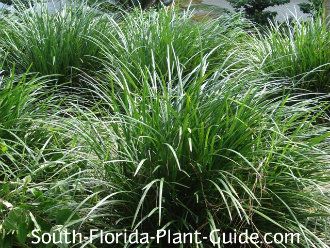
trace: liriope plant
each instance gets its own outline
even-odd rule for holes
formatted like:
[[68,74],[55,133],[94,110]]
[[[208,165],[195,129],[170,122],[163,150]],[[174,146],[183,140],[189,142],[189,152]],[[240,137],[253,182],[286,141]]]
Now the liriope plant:
[[182,73],[186,75],[190,73],[196,66],[200,64],[205,55],[213,51],[208,59],[209,65],[207,75],[211,73],[224,63],[230,64],[237,53],[235,49],[250,38],[244,30],[248,25],[239,15],[227,16],[223,16],[216,20],[205,19],[201,21],[197,21],[193,19],[193,11],[190,10],[183,12],[176,9],[162,9],[158,11],[152,10],[145,12],[137,9],[132,12],[127,14],[119,21],[113,18],[110,18],[111,27],[108,32],[104,32],[90,38],[100,49],[102,54],[101,59],[103,66],[116,69],[126,70],[130,77],[135,79],[137,87],[139,87],[139,82],[145,76],[140,73],[147,74],[149,70],[153,70],[165,78],[178,76],[175,71],[168,71],[169,68],[174,68],[177,57],[182,65]]
[[1,30],[0,46],[8,53],[7,66],[10,68],[14,63],[19,73],[24,73],[28,68],[32,72],[36,72],[43,76],[50,75],[64,76],[64,79],[68,80],[72,74],[73,68],[84,69],[92,69],[91,57],[98,55],[98,49],[93,43],[88,41],[87,36],[92,36],[98,32],[104,32],[107,28],[107,22],[102,13],[99,12],[96,7],[90,7],[83,3],[72,2],[58,6],[54,4],[53,11],[47,4],[39,3],[29,8],[23,7],[18,3],[17,10],[11,14],[2,16],[0,21],[5,24]]
[[254,57],[257,58],[259,64],[263,67],[265,71],[279,77],[292,78],[295,83],[295,87],[303,88],[314,92],[315,91],[329,93],[330,64],[330,43],[329,41],[330,33],[321,17],[317,17],[313,20],[304,21],[297,19],[280,24],[276,23],[272,24],[267,31],[256,38],[249,50],[252,51]]
[[[258,232],[261,237],[268,232],[297,233],[301,236],[300,244],[292,244],[292,247],[327,247],[326,224],[329,218],[329,199],[326,188],[329,178],[329,129],[319,123],[328,119],[318,99],[297,101],[300,97],[294,95],[269,100],[269,88],[250,87],[238,74],[231,74],[224,79],[217,75],[205,80],[206,65],[202,64],[191,75],[165,82],[160,74],[150,71],[150,77],[143,80],[138,91],[130,77],[118,70],[111,72],[113,80],[95,83],[93,93],[98,94],[100,102],[97,114],[78,108],[80,113],[85,113],[78,123],[66,127],[72,131],[78,126],[77,135],[85,140],[84,152],[98,172],[92,177],[104,182],[105,189],[99,194],[99,201],[88,209],[81,207],[85,214],[81,221],[80,228],[94,226],[109,230],[124,230],[154,233],[158,229],[164,228],[177,232],[192,232],[197,230],[206,235],[216,228],[224,232]],[[167,241],[163,241],[154,247],[167,247]],[[78,221],[68,222],[66,227],[73,227]],[[204,243],[204,247],[211,247],[211,243]],[[178,63],[176,70],[183,70]],[[120,87],[121,92],[113,91]]]

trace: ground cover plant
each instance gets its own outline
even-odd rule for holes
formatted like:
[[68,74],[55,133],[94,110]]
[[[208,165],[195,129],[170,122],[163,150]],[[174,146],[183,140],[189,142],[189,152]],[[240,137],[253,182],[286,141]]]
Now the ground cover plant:
[[51,12],[45,4],[40,4],[36,6],[28,8],[20,4],[16,5],[17,10],[1,19],[3,26],[1,30],[0,40],[1,46],[8,54],[7,62],[9,67],[15,65],[16,69],[19,73],[23,73],[28,69],[32,72],[37,72],[41,75],[53,75],[71,77],[73,68],[84,69],[92,67],[91,57],[97,54],[97,47],[86,39],[87,36],[92,36],[96,32],[103,32],[107,27],[106,22],[96,10],[78,2],[74,2],[61,9],[55,9]]
[[[314,185],[326,185],[328,179],[326,169],[328,162],[323,160],[328,153],[327,129],[314,124],[316,118],[328,118],[318,104],[314,105],[309,101],[296,103],[286,107],[287,102],[294,102],[294,97],[289,99],[267,100],[259,88],[242,87],[235,78],[203,80],[203,72],[206,68],[202,67],[193,74],[174,83],[161,81],[161,76],[157,75],[144,81],[139,92],[135,91],[134,84],[122,74],[112,82],[124,90],[124,94],[107,93],[108,82],[104,82],[105,88],[97,88],[109,106],[103,108],[111,111],[105,115],[107,127],[88,135],[89,131],[81,130],[81,137],[86,137],[98,158],[103,161],[105,173],[101,178],[108,183],[108,190],[97,206],[90,211],[89,217],[102,226],[106,225],[112,230],[130,230],[135,228],[151,233],[158,228],[165,226],[174,231],[188,232],[197,229],[204,234],[216,227],[227,232],[246,229],[262,233],[287,230],[300,233],[305,237],[301,244],[308,246],[326,247],[326,241],[308,230],[312,227],[322,233],[322,224],[316,216],[328,216],[329,200],[327,196],[322,196],[322,191],[314,191]],[[88,120],[91,126],[101,120],[95,116]],[[116,147],[112,144],[102,137],[110,137],[116,141]],[[166,248],[166,239],[162,245]]]
[[[67,217],[72,214],[68,210],[74,202],[74,197],[68,197],[74,195],[81,201],[77,188],[72,192],[72,188],[76,187],[75,179],[78,171],[83,173],[85,168],[83,160],[76,160],[77,157],[72,158],[72,151],[76,148],[71,144],[74,140],[63,133],[61,137],[57,135],[58,128],[55,124],[59,118],[52,118],[52,113],[58,111],[58,105],[55,104],[59,95],[54,98],[48,90],[49,78],[38,78],[29,74],[15,75],[13,73],[8,76],[4,75],[1,81],[0,100],[1,119],[0,124],[0,210],[1,231],[0,247],[6,247],[25,246],[31,242],[27,240],[33,230],[48,231],[55,229],[57,225],[64,224]],[[56,209],[58,203],[60,207]],[[75,218],[74,214],[71,219]]]
[[291,23],[287,22],[280,24],[275,24],[266,31],[266,34],[262,34],[261,38],[257,38],[254,48],[259,60],[263,65],[266,71],[275,75],[282,77],[293,78],[297,82],[297,87],[304,88],[312,91],[329,92],[330,78],[330,34],[322,18],[317,18],[313,21],[307,21],[297,20]]
[[197,22],[192,19],[193,12],[189,11],[183,14],[174,10],[169,10],[151,11],[142,15],[141,10],[137,10],[124,17],[119,23],[115,20],[112,21],[110,32],[101,33],[94,41],[102,50],[103,58],[102,62],[105,67],[115,68],[119,68],[126,71],[131,77],[136,79],[137,86],[140,80],[152,69],[164,77],[176,77],[178,72],[169,71],[177,62],[183,65],[181,73],[185,75],[190,73],[194,68],[200,64],[204,56],[212,51],[208,59],[209,63],[208,70],[211,72],[226,62],[228,65],[233,62],[228,55],[235,56],[235,49],[248,40],[249,38],[244,30],[248,25],[246,21],[242,20],[239,15],[225,16],[212,21],[207,19]]
[[[200,232],[206,236],[216,228],[227,234],[234,232],[257,232],[261,238],[267,233],[300,233],[300,243],[272,244],[272,247],[328,247],[330,211],[329,184],[330,139],[328,90],[329,32],[321,20],[297,21],[280,25],[274,24],[263,32],[258,30],[238,15],[196,21],[192,13],[169,9],[132,10],[115,15],[83,2],[79,5],[69,5],[54,13],[45,10],[29,9],[0,17],[0,108],[0,247],[106,247],[99,238],[80,244],[32,244],[34,231],[39,234],[52,233],[59,239],[67,231],[76,230],[86,235],[94,228],[115,232],[137,230],[154,235],[157,229],[165,228],[174,232]],[[162,238],[160,244],[152,243],[148,247],[215,247],[209,240],[199,244],[175,245]],[[70,67],[77,67],[80,74],[79,83],[71,78]],[[242,244],[237,247],[259,247],[252,244]],[[122,242],[113,247],[125,247]],[[60,78],[63,84],[54,83]]]

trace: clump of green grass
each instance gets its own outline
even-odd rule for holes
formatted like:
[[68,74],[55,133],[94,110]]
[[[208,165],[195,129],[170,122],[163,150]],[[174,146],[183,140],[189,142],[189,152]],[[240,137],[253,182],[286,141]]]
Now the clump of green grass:
[[[1,114],[0,125],[0,166],[1,170],[0,175],[0,231],[1,235],[0,242],[0,247],[11,247],[9,240],[10,238],[5,231],[9,225],[16,226],[8,219],[6,219],[6,215],[12,216],[16,210],[10,211],[19,204],[19,200],[17,196],[24,194],[25,179],[21,181],[23,188],[21,192],[17,186],[17,193],[6,195],[7,191],[14,185],[16,186],[14,181],[20,178],[24,173],[23,171],[28,171],[32,164],[22,159],[28,157],[29,151],[24,145],[23,140],[32,132],[31,127],[31,123],[27,120],[34,117],[34,111],[33,105],[37,103],[36,100],[40,86],[38,80],[26,81],[26,74],[18,78],[13,73],[9,76],[2,76],[0,80],[0,110]],[[25,223],[26,212],[22,214],[19,214],[16,218],[21,220],[22,225],[15,230],[7,230],[8,232],[13,231],[18,231],[18,237],[22,237],[22,228],[26,226]],[[24,134],[21,133],[24,129]]]
[[[322,236],[325,227],[316,217],[327,219],[329,215],[330,200],[323,194],[322,187],[326,185],[329,179],[329,161],[325,158],[329,153],[329,130],[316,124],[317,119],[327,118],[317,102],[309,101],[294,101],[294,98],[266,100],[269,93],[256,87],[250,88],[236,80],[234,75],[225,79],[216,77],[205,80],[206,64],[191,74],[181,78],[174,84],[163,81],[162,75],[150,73],[150,77],[142,79],[139,92],[134,87],[135,81],[119,70],[113,71],[113,81],[94,86],[103,101],[102,108],[83,122],[91,127],[78,130],[86,141],[88,154],[83,157],[95,158],[91,161],[98,170],[93,178],[101,178],[107,185],[102,193],[103,197],[87,214],[82,225],[104,227],[108,230],[136,230],[153,234],[156,230],[163,227],[172,231],[189,232],[196,230],[207,235],[213,228],[218,228],[225,232],[248,230],[262,235],[268,232],[293,232],[301,234],[301,243],[291,247],[309,246],[326,247],[327,240]],[[123,92],[112,91],[110,85],[116,84]],[[166,247],[167,241],[163,240],[161,246]],[[178,72],[184,68],[177,68]]]
[[[26,115],[30,115],[31,107],[35,99],[34,95],[37,90],[38,84],[35,84],[32,79],[31,83],[26,83],[25,75],[17,81],[16,81],[13,73],[9,79],[1,79],[0,92],[0,110],[1,114],[0,127],[3,130],[7,130],[12,128],[16,126],[20,121],[18,120],[25,118]],[[2,133],[0,130],[0,134]]]
[[0,70],[1,72],[4,66],[5,58],[6,56],[3,50],[0,48]]
[[[306,99],[300,95],[288,95],[270,99],[281,94],[259,74],[250,70],[262,64],[267,72],[275,60],[268,61],[267,43],[262,39],[253,58],[240,53],[247,36],[238,17],[201,22],[194,22],[187,13],[180,14],[172,10],[151,11],[146,13],[136,12],[126,15],[118,22],[111,18],[109,23],[104,23],[91,10],[91,19],[85,18],[85,9],[67,7],[59,13],[29,11],[15,14],[7,19],[15,21],[2,31],[8,41],[1,36],[1,45],[9,55],[6,70],[12,74],[0,79],[0,247],[30,246],[31,230],[46,231],[72,229],[89,232],[92,227],[112,231],[124,230],[154,233],[162,227],[173,231],[190,232],[197,230],[207,236],[215,227],[226,233],[247,230],[260,233],[292,232],[301,234],[300,243],[290,247],[326,247],[329,242],[326,230],[330,215],[330,202],[328,194],[329,170],[329,127],[321,124],[329,121],[326,111],[329,106],[318,99]],[[16,76],[8,65],[17,64],[19,72],[30,66],[32,71],[45,75],[57,73],[68,76],[72,73],[65,70],[72,65],[83,69],[88,64],[84,59],[94,55],[104,64],[104,71],[84,80],[88,87],[80,89],[79,101],[71,95],[67,100],[63,91],[45,87],[49,83],[44,79],[30,75]],[[169,247],[167,241],[163,240],[157,247]],[[101,56],[93,54],[94,48],[101,51]],[[109,24],[109,31],[98,27]],[[83,53],[84,44],[88,44],[87,53]],[[260,63],[247,65],[247,61]],[[96,239],[93,244],[98,247],[99,243]],[[207,242],[203,247],[213,247]]]
[[296,20],[292,22],[288,22],[281,24],[274,23],[265,34],[257,37],[253,49],[265,71],[279,77],[293,78],[298,84],[295,86],[314,91],[329,92],[330,82],[330,33],[321,17],[314,20],[304,21]]
[[96,31],[101,32],[107,29],[106,21],[96,9],[84,5],[84,3],[76,3],[67,4],[61,9],[52,11],[47,9],[46,5],[40,3],[38,8],[34,7],[27,9],[18,5],[17,10],[12,14],[2,17],[2,22],[4,22],[4,27],[0,32],[0,43],[3,48],[8,54],[8,58],[7,63],[10,68],[14,63],[18,72],[23,74],[29,67],[31,72],[37,72],[41,75],[53,75],[64,76],[67,78],[72,75],[72,68],[87,69],[92,69],[91,56],[96,56],[98,49],[93,43],[88,41],[85,37],[95,35]]
[[[17,247],[23,247],[30,244],[31,232],[36,229],[41,232],[50,231],[57,225],[63,225],[69,216],[73,219],[77,219],[77,214],[71,214],[77,200],[81,201],[86,196],[81,194],[82,187],[77,188],[77,178],[84,174],[87,169],[83,158],[78,160],[75,151],[74,138],[70,135],[60,131],[60,127],[57,123],[65,122],[65,118],[53,114],[59,111],[57,100],[61,95],[51,96],[52,90],[45,87],[50,82],[45,78],[37,78],[30,74],[15,75],[13,69],[10,75],[5,75],[0,80],[0,179],[0,247],[6,248]],[[84,179],[80,179],[79,184],[84,183]]]
[[[207,19],[200,21],[194,21],[192,18],[192,11],[180,12],[174,9],[163,9],[158,11],[152,10],[144,13],[140,10],[136,10],[132,13],[125,15],[119,23],[113,19],[110,20],[112,25],[110,32],[101,33],[97,39],[91,38],[100,48],[103,53],[102,63],[107,67],[113,69],[118,68],[122,71],[125,70],[131,77],[136,79],[136,84],[139,85],[139,80],[148,74],[148,70],[153,70],[163,77],[168,79],[169,75],[176,77],[178,73],[184,74],[188,74],[202,62],[204,56],[211,51],[213,51],[208,59],[209,65],[209,73],[217,69],[217,67],[222,65],[231,53],[234,55],[233,50],[249,37],[243,29],[247,25],[238,15],[228,16],[224,16],[216,20]],[[182,64],[182,72],[175,72],[168,69],[174,68],[177,63]]]

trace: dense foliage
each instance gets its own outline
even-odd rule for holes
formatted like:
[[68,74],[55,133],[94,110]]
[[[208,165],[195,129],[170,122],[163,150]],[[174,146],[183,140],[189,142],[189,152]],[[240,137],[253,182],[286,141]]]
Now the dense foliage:
[[145,9],[153,7],[169,6],[170,5],[175,2],[172,0],[118,0],[116,3],[122,7],[130,9],[136,7],[138,7],[142,9]]
[[1,0],[0,2],[8,5],[12,4],[12,1],[10,0]]
[[330,93],[330,33],[320,17],[315,20],[308,22],[298,21],[291,23],[287,22],[282,24],[274,24],[265,34],[258,37],[253,45],[259,59],[259,63],[263,63],[264,69],[268,72],[280,77],[285,77],[293,79],[296,87],[303,88],[313,91]]
[[232,5],[232,6],[238,10],[243,9],[245,13],[247,18],[249,18],[255,22],[261,24],[267,24],[269,19],[273,19],[277,14],[276,12],[272,11],[266,10],[267,8],[283,4],[288,3],[291,1],[289,0],[229,0],[229,1]]
[[308,1],[304,3],[300,3],[299,5],[301,10],[305,13],[311,14],[315,16],[322,14],[322,9],[324,0],[308,0]]
[[[300,244],[293,244],[288,247],[328,247],[330,211],[329,184],[330,175],[329,84],[329,31],[321,19],[274,24],[261,32],[239,15],[225,15],[215,19],[195,20],[192,12],[169,9],[143,11],[139,9],[117,15],[101,11],[98,5],[87,7],[83,4],[71,4],[51,13],[44,9],[31,9],[0,16],[0,133],[0,247],[47,247],[31,245],[33,231],[40,233],[50,232],[59,238],[65,231],[78,230],[88,235],[90,229],[96,228],[108,231],[139,231],[154,234],[156,229],[164,228],[177,232],[193,232],[197,230],[206,235],[217,227],[226,233],[250,231],[259,233],[262,238],[267,232],[296,233],[301,235]],[[103,247],[97,237],[92,243],[86,242],[84,247]],[[159,244],[152,243],[150,247],[170,247],[165,239]],[[210,242],[184,247],[214,247]],[[57,247],[74,247],[61,243]]]
[[37,72],[41,75],[51,75],[64,76],[67,80],[72,74],[73,68],[86,69],[92,67],[91,57],[96,56],[98,52],[98,48],[91,42],[86,37],[95,35],[100,32],[104,32],[107,28],[107,23],[103,16],[98,13],[96,9],[90,8],[84,4],[73,3],[62,10],[58,10],[54,9],[55,13],[50,12],[47,5],[37,5],[31,9],[27,9],[23,6],[18,5],[16,11],[8,18],[3,18],[3,27],[0,31],[0,41],[1,47],[7,51],[8,55],[7,61],[8,67],[15,65],[16,69],[19,73],[24,73],[29,67],[31,72]]
[[[100,47],[103,59],[102,64],[106,67],[115,70],[119,69],[132,77],[136,82],[138,88],[142,80],[152,71],[156,72],[165,79],[174,78],[178,76],[184,76],[193,72],[198,65],[207,57],[209,65],[207,69],[209,74],[215,70],[225,62],[229,65],[235,57],[234,50],[249,39],[250,39],[244,29],[248,26],[237,14],[229,17],[220,18],[216,21],[211,20],[202,22],[197,22],[192,19],[192,13],[184,13],[186,14],[172,12],[168,13],[164,12],[158,13],[154,11],[144,15],[138,10],[123,18],[119,24],[114,20],[110,20],[110,32],[103,32],[95,38],[91,37],[92,41]],[[175,68],[179,64],[183,66],[179,71]]]

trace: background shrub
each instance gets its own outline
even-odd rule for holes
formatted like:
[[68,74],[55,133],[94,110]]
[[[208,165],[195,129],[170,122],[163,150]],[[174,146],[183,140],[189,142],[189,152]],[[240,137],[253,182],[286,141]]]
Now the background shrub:
[[268,24],[269,20],[273,20],[276,16],[277,12],[266,10],[267,8],[288,3],[291,2],[288,0],[228,0],[237,11],[241,11],[243,9],[246,16],[246,17],[250,19],[256,23],[266,25],[264,24]]
[[299,5],[301,10],[305,13],[307,13],[312,15],[316,17],[321,15],[323,11],[323,4],[324,0],[308,0],[308,1],[304,3],[300,3]]

